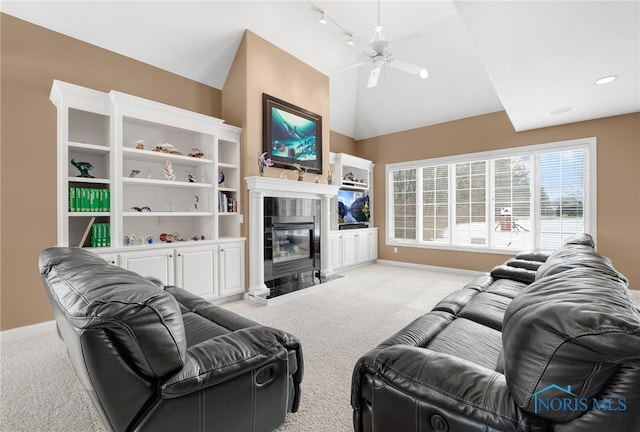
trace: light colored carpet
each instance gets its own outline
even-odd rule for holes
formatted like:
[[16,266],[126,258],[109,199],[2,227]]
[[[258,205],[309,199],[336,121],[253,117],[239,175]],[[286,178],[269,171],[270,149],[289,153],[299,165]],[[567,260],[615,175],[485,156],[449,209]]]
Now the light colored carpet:
[[[377,264],[342,272],[346,277],[308,290],[304,295],[265,307],[244,301],[227,302],[224,307],[264,324],[291,332],[300,339],[303,347],[305,367],[300,411],[289,415],[286,422],[277,432],[352,432],[352,412],[350,404],[351,374],[356,361],[360,356],[414,319],[430,310],[436,302],[474,278],[472,276]],[[105,431],[90,401],[76,379],[68,359],[65,348],[54,332],[1,343],[1,370],[0,430],[4,432],[38,431],[83,432],[101,432]]]

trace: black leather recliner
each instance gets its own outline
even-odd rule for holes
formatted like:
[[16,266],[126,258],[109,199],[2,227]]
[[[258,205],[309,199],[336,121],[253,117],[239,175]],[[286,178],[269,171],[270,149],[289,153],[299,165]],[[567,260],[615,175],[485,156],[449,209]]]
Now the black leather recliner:
[[70,360],[79,379],[109,431],[272,431],[283,423],[287,413],[298,411],[303,365],[301,345],[295,337],[285,332],[264,326],[212,304],[178,287],[168,286],[108,263],[93,253],[77,248],[54,247],[43,251],[39,259],[40,272],[54,313],[59,333],[66,344]]
[[428,312],[363,356],[354,367],[351,398],[355,432],[412,432],[529,431],[588,432],[601,431],[640,432],[640,310],[628,291],[626,278],[614,269],[609,259],[598,254],[589,234],[574,236],[554,254],[535,253],[521,254],[450,295]]

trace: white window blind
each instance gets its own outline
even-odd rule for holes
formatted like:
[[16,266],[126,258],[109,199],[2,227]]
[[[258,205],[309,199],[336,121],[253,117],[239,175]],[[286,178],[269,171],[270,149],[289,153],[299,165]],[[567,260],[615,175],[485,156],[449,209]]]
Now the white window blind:
[[586,150],[582,149],[541,154],[539,159],[540,185],[538,196],[541,210],[538,230],[540,234],[540,247],[554,249],[559,247],[566,238],[575,232],[583,232],[585,228],[584,206],[585,200],[585,166]]
[[449,165],[435,165],[422,168],[422,240],[426,242],[439,243],[448,243],[450,240],[449,217]]
[[417,218],[416,211],[416,169],[404,169],[393,172],[392,186],[393,196],[393,238],[400,240],[416,240],[416,222]]
[[487,161],[475,161],[455,164],[455,224],[454,243],[461,245],[487,245]]

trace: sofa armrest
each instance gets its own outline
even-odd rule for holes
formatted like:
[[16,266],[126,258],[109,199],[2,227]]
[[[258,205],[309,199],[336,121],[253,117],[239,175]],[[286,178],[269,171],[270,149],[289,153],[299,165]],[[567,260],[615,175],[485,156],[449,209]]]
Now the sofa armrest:
[[543,430],[544,425],[543,421],[519,409],[508,389],[504,375],[461,358],[423,348],[401,345],[397,345],[388,348],[378,354],[375,360],[374,367],[376,375],[385,385],[375,389],[373,397],[375,413],[376,391],[384,392],[387,385],[395,390],[389,394],[404,394],[416,401],[441,410],[449,416],[449,423],[464,422],[478,423],[487,426],[490,430],[513,431],[528,431]]
[[[162,397],[168,399],[180,397],[226,381],[256,369],[268,363],[278,356],[284,361],[291,361],[288,349],[300,349],[299,344],[295,338],[285,332],[264,326],[258,326],[242,329],[207,340],[188,348],[185,358],[185,363],[181,370],[172,375],[168,376],[160,386]],[[294,384],[298,387],[302,378],[301,351],[295,366],[287,368],[294,376]]]

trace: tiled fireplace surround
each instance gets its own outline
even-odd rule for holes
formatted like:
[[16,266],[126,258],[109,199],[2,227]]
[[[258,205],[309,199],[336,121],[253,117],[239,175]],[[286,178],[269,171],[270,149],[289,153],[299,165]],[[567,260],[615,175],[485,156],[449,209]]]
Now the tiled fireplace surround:
[[[320,275],[326,277],[333,273],[330,267],[330,207],[331,198],[336,196],[339,186],[266,177],[255,176],[245,178],[249,193],[249,216],[249,291],[245,298],[267,305],[266,298],[270,292],[265,284],[264,275],[264,233],[265,197],[277,197],[291,199],[320,200]],[[312,203],[310,207],[318,207]]]

